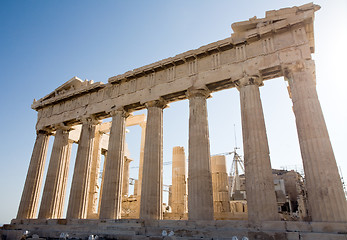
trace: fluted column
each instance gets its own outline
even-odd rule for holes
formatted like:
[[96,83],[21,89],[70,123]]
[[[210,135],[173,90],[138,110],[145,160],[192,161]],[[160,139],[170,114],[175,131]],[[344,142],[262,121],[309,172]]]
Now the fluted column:
[[71,149],[71,143],[69,143],[69,134],[70,128],[63,126],[58,126],[56,132],[55,139],[53,145],[51,156],[49,164],[42,198],[38,218],[41,219],[53,219],[62,218],[62,210],[63,201],[65,198],[65,193],[66,179],[67,169],[69,164]]
[[71,157],[71,153],[73,142],[73,141],[69,139],[67,148],[66,149],[66,159],[64,162],[63,171],[61,189],[60,188],[59,192],[64,193],[59,196],[59,201],[57,205],[58,207],[58,214],[59,218],[62,218],[63,216],[64,207],[66,190],[67,186],[69,169]]
[[188,220],[213,220],[214,216],[213,211],[212,180],[210,158],[210,150],[209,135],[206,98],[210,95],[206,90],[190,90],[188,93],[190,113],[189,120],[189,150],[188,173]]
[[17,219],[30,219],[36,217],[37,209],[42,181],[44,168],[49,140],[50,133],[42,130],[37,131],[36,141],[34,146],[30,163],[25,183],[20,203],[17,215]]
[[218,156],[212,156],[211,159],[212,182],[213,186],[213,192],[214,212],[220,213],[229,212],[230,212],[230,201],[228,185],[228,175],[226,167],[226,161],[225,156],[221,155],[216,155]]
[[169,185],[169,189],[168,204],[170,206],[172,206],[172,201],[173,203],[172,198],[172,185]]
[[248,213],[248,221],[255,222],[270,220],[279,220],[271,166],[270,160],[268,143],[262,105],[260,97],[259,87],[262,83],[261,79],[257,77],[247,76],[237,81],[238,88],[240,92],[240,97],[243,139],[244,157]]
[[187,171],[185,152],[183,147],[178,146],[173,148],[172,155],[172,185],[171,187],[172,199],[169,205],[170,205],[173,213],[179,214],[183,214],[187,212],[187,176],[186,169]]
[[100,122],[89,118],[82,118],[82,127],[78,147],[75,164],[74,172],[70,191],[69,202],[66,219],[84,219],[87,217],[88,195],[90,174],[92,158],[93,155],[94,141],[96,130],[96,125]]
[[147,125],[146,129],[144,153],[141,193],[140,218],[143,219],[162,219],[162,195],[163,181],[162,177],[163,173],[163,124],[163,108],[167,105],[160,101],[150,101],[146,105],[148,111],[147,118]]
[[132,159],[125,157],[124,156],[123,178],[122,195],[125,196],[125,195],[128,196],[129,192],[129,173],[130,161],[131,163]]
[[314,62],[312,60],[289,66],[285,69],[285,76],[289,83],[291,96],[293,104],[293,110],[295,115],[298,135],[305,174],[305,180],[308,198],[308,208],[313,221],[347,222],[347,204],[333,151],[322,111],[316,89]]
[[102,134],[102,133],[99,132],[99,126],[101,125],[97,125],[96,128],[94,140],[93,154],[92,157],[89,185],[88,196],[88,200],[87,217],[88,219],[95,218],[98,211],[97,209],[98,191],[98,180],[100,168],[101,154],[100,142]]
[[143,171],[143,166],[144,150],[145,144],[146,126],[146,122],[143,122],[139,124],[141,128],[141,138],[140,149],[139,166],[138,179],[136,185],[136,198],[138,207],[137,208],[138,211],[137,212],[139,218],[140,216],[141,196],[142,175]]
[[129,114],[122,109],[115,111],[111,112],[112,118],[112,123],[109,141],[108,150],[105,169],[104,170],[105,174],[104,178],[99,219],[121,219],[121,208],[122,186],[123,173],[124,155],[125,127],[125,121]]

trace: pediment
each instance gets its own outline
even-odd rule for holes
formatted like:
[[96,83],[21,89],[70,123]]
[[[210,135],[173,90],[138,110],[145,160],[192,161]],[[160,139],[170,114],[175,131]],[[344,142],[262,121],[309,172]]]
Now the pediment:
[[63,95],[69,92],[72,92],[85,87],[91,84],[93,84],[93,82],[91,79],[90,81],[86,80],[84,81],[75,76],[57,88],[52,92],[41,99],[38,101],[44,101],[48,99],[53,98],[60,95]]

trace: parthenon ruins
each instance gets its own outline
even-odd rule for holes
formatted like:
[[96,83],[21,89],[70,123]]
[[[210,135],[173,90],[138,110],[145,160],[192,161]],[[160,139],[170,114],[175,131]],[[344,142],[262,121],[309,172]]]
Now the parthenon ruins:
[[[107,83],[87,81],[74,77],[49,94],[33,103],[31,107],[39,113],[36,126],[37,135],[16,219],[0,231],[2,235],[15,239],[26,230],[45,239],[59,238],[62,233],[69,233],[70,237],[86,239],[93,234],[105,239],[148,239],[155,236],[161,236],[162,230],[175,232],[175,236],[185,239],[304,239],[319,239],[347,239],[347,203],[324,118],[316,91],[315,64],[312,55],[315,51],[313,24],[315,12],[321,8],[311,3],[302,6],[269,11],[264,18],[254,18],[232,24],[233,32],[230,37],[172,57],[109,78]],[[305,184],[309,219],[305,221],[281,221],[277,203],[262,104],[259,90],[269,79],[284,77],[293,106],[305,175]],[[225,161],[221,155],[211,157],[206,103],[211,93],[237,87],[240,97],[244,156],[246,205],[241,205],[245,217],[233,218],[223,212],[232,212]],[[189,100],[189,145],[187,151],[180,147],[173,148],[173,185],[171,189],[171,217],[163,219],[163,116],[168,103],[185,99]],[[129,171],[129,161],[125,140],[126,126],[140,125],[142,130],[140,149],[139,177],[135,184],[134,212],[126,216],[122,212],[125,202],[124,195],[128,195]],[[71,189],[67,189],[68,172],[72,143],[77,143],[78,147],[72,180]],[[44,186],[42,184],[49,139],[55,136]],[[105,160],[101,187],[97,185],[102,154]],[[146,115],[132,115],[136,110],[148,109]],[[64,204],[68,204],[66,218],[62,218]],[[63,202],[68,190],[70,194],[68,203]],[[186,167],[186,151],[189,160]],[[102,121],[111,118],[109,122]]]

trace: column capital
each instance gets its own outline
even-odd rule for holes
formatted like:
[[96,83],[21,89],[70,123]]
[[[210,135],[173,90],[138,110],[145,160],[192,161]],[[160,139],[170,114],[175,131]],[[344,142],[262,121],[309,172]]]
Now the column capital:
[[205,89],[199,89],[191,88],[187,90],[186,95],[188,99],[189,99],[193,97],[201,96],[207,98],[211,97],[210,92],[207,88]]
[[162,99],[158,99],[160,100],[156,100],[150,101],[145,103],[146,108],[155,107],[164,109],[164,108],[168,107],[168,105],[166,101]]
[[53,135],[53,130],[52,129],[44,128],[45,129],[40,129],[36,131],[37,136],[38,134]]
[[260,77],[256,75],[245,75],[244,77],[240,79],[235,81],[235,84],[238,90],[243,87],[246,86],[250,85],[263,86],[263,79]]
[[59,123],[61,124],[57,124],[53,125],[53,128],[55,131],[59,130],[63,130],[63,132],[67,133],[74,129],[72,126],[64,124],[65,123]]
[[305,61],[297,61],[292,63],[286,64],[284,64],[280,67],[282,67],[283,74],[286,80],[292,79],[294,73],[302,72],[306,72],[311,73],[315,80],[315,64],[314,60],[307,60]]
[[114,110],[111,110],[110,113],[111,117],[113,117],[118,114],[119,114],[123,117],[126,118],[130,116],[130,115],[131,114],[122,107],[119,108]]
[[138,125],[142,128],[145,128],[147,123],[148,122],[144,121],[142,123],[141,121]]
[[97,118],[93,115],[87,116],[89,115],[84,115],[86,116],[82,116],[77,119],[80,120],[82,123],[83,124],[97,125],[102,123],[102,121]]
[[133,161],[133,159],[131,159],[125,156],[124,158],[124,162],[128,162],[126,163],[130,162],[129,163]]

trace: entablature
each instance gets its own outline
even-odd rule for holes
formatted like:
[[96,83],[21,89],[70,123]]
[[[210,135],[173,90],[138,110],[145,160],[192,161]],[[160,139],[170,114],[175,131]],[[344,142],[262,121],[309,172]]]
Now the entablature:
[[[246,22],[235,23],[236,32],[230,37],[175,56],[110,78],[107,84],[95,83],[86,84],[81,88],[55,95],[51,93],[33,104],[32,108],[38,111],[38,118],[37,129],[41,129],[60,122],[72,125],[79,123],[77,119],[84,115],[93,115],[100,119],[110,117],[109,112],[113,109],[121,107],[128,111],[144,109],[146,102],[162,99],[168,103],[179,100],[186,99],[186,91],[190,88],[206,88],[212,92],[235,87],[235,82],[246,75],[257,75],[264,80],[283,76],[282,65],[298,61],[311,59],[312,44],[308,25],[312,25],[316,5],[310,4],[304,7],[297,7],[284,11],[285,17],[280,16],[281,11],[267,14],[272,17],[261,19],[252,19]],[[61,85],[67,87],[69,82],[79,83],[76,79]]]

